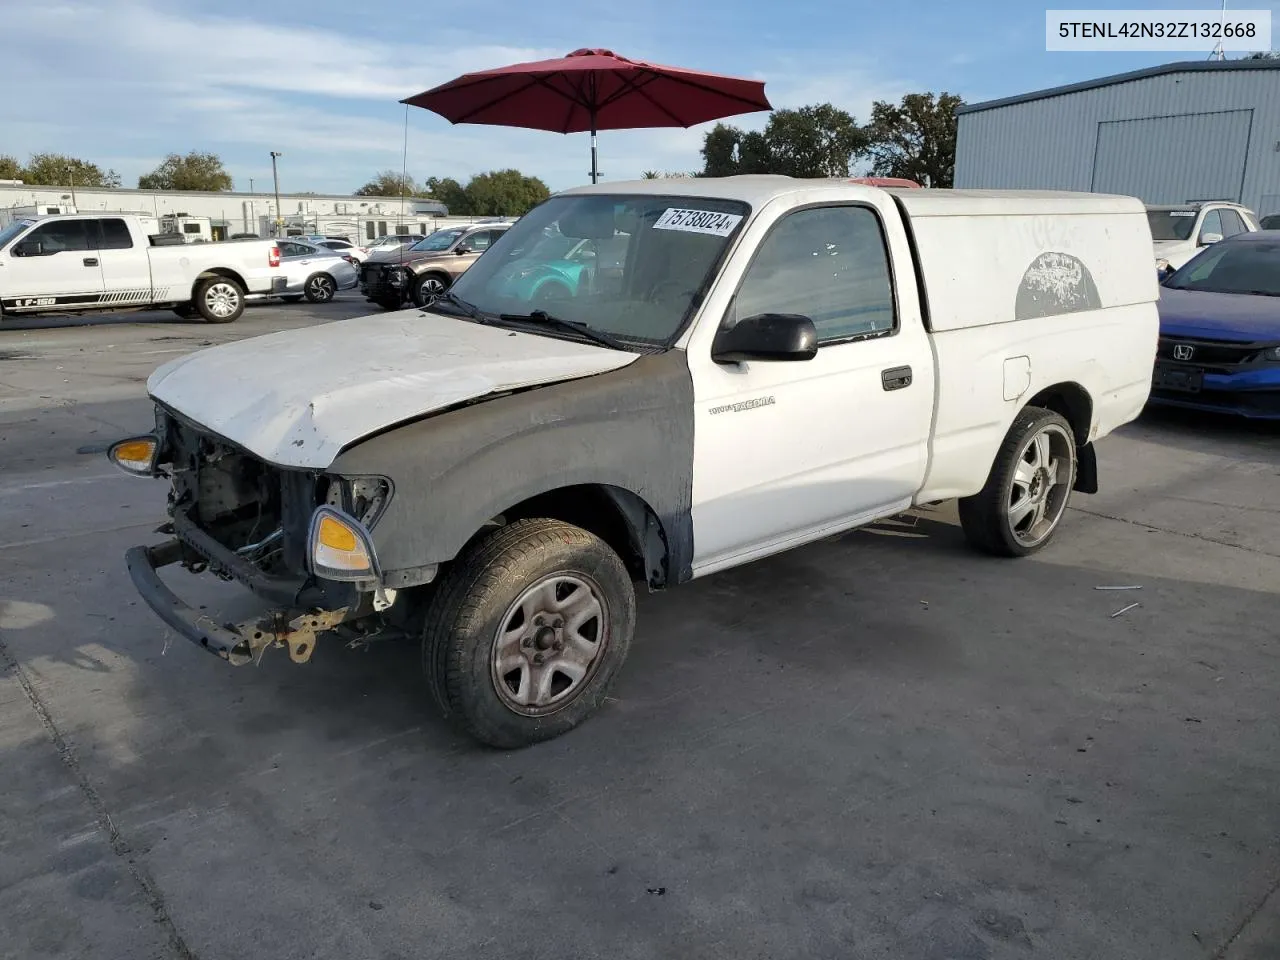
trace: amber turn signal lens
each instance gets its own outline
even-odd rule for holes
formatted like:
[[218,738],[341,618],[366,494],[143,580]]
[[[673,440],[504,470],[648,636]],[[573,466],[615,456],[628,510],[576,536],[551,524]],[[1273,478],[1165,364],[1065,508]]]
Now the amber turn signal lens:
[[108,457],[116,466],[133,475],[150,476],[158,442],[153,436],[126,439],[113,444],[108,451]]

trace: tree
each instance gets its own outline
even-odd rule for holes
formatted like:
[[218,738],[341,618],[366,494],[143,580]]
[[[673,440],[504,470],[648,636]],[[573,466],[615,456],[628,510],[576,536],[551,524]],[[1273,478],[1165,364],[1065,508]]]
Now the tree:
[[480,174],[472,178],[465,190],[469,211],[472,215],[489,216],[521,216],[534,206],[550,196],[550,192],[544,182],[537,178],[525,176],[514,168]]
[[646,180],[653,179],[661,179],[662,175],[659,171],[653,170],[647,170],[642,173],[641,178]]
[[18,160],[14,156],[0,154],[0,179],[8,180],[15,179],[23,179],[23,171],[22,166]]
[[139,190],[171,190],[217,192],[232,190],[233,180],[216,154],[191,151],[185,157],[175,153],[168,154],[163,162],[153,171],[140,177],[138,183]]
[[851,115],[829,103],[802,107],[797,110],[778,110],[771,115],[763,135],[765,141],[770,172],[796,177],[847,177],[852,157],[862,153],[867,144],[866,134]]
[[847,176],[851,162],[866,149],[866,134],[849,113],[828,103],[813,106],[775,111],[770,117],[763,132],[745,130],[719,123],[704,138],[702,153],[704,160],[703,176],[724,176],[755,173],[772,173],[800,177],[830,177]]
[[956,109],[962,102],[958,96],[944,92],[936,97],[933,93],[905,95],[899,105],[878,101],[873,104],[871,119],[867,127],[869,142],[868,150],[874,175],[907,178],[936,187],[953,186],[956,143]]
[[710,177],[720,177],[738,174],[738,150],[743,133],[740,129],[723,123],[718,123],[704,137],[704,142],[701,152],[704,159],[704,175]]
[[1280,59],[1280,51],[1259,51],[1250,53],[1241,59],[1247,60],[1275,60]]
[[425,183],[426,194],[445,205],[451,215],[464,216],[471,214],[469,203],[465,188],[456,179],[429,177]]
[[392,170],[384,170],[355,191],[355,196],[385,197],[416,196],[425,196],[426,192],[413,178]]
[[20,178],[29,184],[36,185],[64,187],[83,187],[116,188],[120,186],[120,177],[114,170],[104,171],[96,164],[59,154],[41,153],[32,155],[27,165],[22,169]]

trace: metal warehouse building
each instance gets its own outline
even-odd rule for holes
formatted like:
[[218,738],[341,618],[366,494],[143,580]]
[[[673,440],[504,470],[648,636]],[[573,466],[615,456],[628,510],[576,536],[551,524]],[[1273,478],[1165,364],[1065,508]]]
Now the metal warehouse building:
[[1243,203],[1261,216],[1280,212],[1280,61],[1237,60],[1180,62],[958,108],[955,186],[959,188],[1019,188],[1076,190],[1132,195],[1154,205],[1220,198]]

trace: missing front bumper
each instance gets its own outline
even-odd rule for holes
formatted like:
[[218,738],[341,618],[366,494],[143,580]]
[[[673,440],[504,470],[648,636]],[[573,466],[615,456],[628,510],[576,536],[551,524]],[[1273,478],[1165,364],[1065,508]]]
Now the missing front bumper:
[[347,607],[334,610],[273,610],[262,616],[239,624],[219,623],[205,613],[192,607],[176,595],[158,575],[158,569],[180,562],[183,557],[183,543],[175,539],[155,546],[138,546],[126,551],[126,562],[132,581],[144,601],[171,628],[197,645],[234,665],[242,665],[257,660],[269,646],[287,647],[291,659],[297,663],[307,662],[314,651],[317,636],[355,618],[357,614]]

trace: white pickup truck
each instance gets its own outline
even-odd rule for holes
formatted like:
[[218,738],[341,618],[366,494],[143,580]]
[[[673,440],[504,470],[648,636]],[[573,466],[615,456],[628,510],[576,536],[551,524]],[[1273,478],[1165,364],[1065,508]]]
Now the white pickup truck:
[[[168,541],[129,550],[126,563],[140,595],[169,626],[232,663],[252,662],[274,645],[305,662],[324,635],[353,641],[400,632],[421,643],[427,679],[444,711],[481,742],[509,748],[570,730],[601,704],[633,638],[636,585],[664,589],[926,504],[957,497],[964,532],[977,549],[1014,557],[1043,549],[1062,524],[1070,494],[1099,488],[1094,442],[1140,414],[1150,390],[1158,327],[1150,229],[1138,199],[1084,194],[881,189],[844,182],[747,177],[614,183],[559,193],[518,221],[432,306],[269,335],[200,351],[158,368],[147,385],[156,406],[155,432],[117,442],[108,455],[123,470],[171,482]],[[237,581],[273,605],[264,615],[230,625],[186,604],[156,573],[172,563]],[[553,237],[627,248],[597,271],[587,249],[569,261]]]
[[230,323],[242,315],[246,294],[268,294],[282,291],[287,280],[279,274],[280,254],[274,240],[235,241],[212,244],[183,244],[181,234],[160,235],[155,218],[122,214],[79,215],[73,214],[18,219],[0,231],[0,316],[20,314],[111,311],[149,307],[171,307],[182,317],[197,315],[212,323]]

